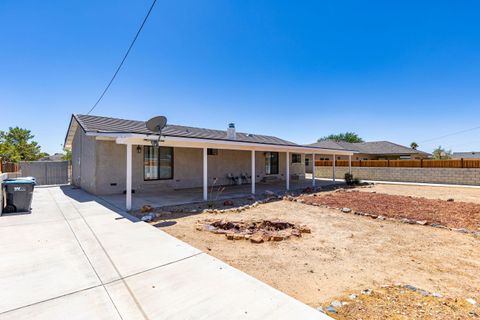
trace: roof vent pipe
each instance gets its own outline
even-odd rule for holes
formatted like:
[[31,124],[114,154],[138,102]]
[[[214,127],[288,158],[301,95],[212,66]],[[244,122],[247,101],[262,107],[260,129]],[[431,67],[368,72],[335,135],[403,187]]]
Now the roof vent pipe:
[[232,140],[236,140],[236,133],[235,124],[233,123],[229,123],[227,131],[227,139]]

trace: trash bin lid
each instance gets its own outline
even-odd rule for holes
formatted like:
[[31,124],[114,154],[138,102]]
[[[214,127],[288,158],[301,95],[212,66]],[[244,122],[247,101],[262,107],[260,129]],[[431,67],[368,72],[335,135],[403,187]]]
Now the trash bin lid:
[[30,179],[7,179],[3,181],[3,184],[35,184],[35,181]]

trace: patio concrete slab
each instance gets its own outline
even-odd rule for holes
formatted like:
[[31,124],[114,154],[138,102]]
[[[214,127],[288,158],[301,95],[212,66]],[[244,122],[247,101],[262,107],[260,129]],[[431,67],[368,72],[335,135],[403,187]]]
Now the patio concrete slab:
[[0,258],[0,319],[197,319],[201,318],[216,319],[266,319],[327,319],[328,317],[311,308],[171,236],[108,205],[103,200],[71,187],[52,187],[48,188],[37,188],[34,193],[33,211],[30,215],[0,217]]
[[[139,210],[142,206],[147,205],[154,207],[172,206],[192,203],[203,202],[203,188],[189,188],[189,189],[146,191],[142,191],[132,194],[132,210]],[[251,195],[251,185],[245,184],[243,185],[233,185],[223,186],[223,192],[218,192],[220,186],[216,186],[208,197],[218,200],[232,199],[237,198],[246,197]],[[280,194],[286,191],[284,181],[277,181],[266,183],[256,183],[256,195],[263,195],[267,190]],[[111,205],[121,210],[125,210],[126,195],[122,194],[115,194],[111,195],[103,195],[99,197]],[[300,181],[291,181],[290,186],[290,191],[295,191],[302,190],[313,185],[311,178]],[[336,182],[316,179],[316,187],[323,187],[344,184],[341,180]],[[209,192],[213,189],[209,188]]]

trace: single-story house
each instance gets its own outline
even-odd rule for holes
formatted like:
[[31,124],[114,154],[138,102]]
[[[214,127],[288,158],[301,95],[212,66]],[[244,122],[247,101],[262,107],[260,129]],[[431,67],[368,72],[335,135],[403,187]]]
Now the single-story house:
[[480,159],[480,152],[470,151],[472,152],[453,152],[452,155],[452,159]]
[[[355,143],[351,143],[343,141],[323,140],[309,145],[310,146],[320,148],[342,149],[355,151],[355,154],[352,158],[352,160],[388,160],[411,159],[424,159],[432,156],[428,153],[387,141],[379,141]],[[333,160],[332,154],[317,154],[315,157],[316,160]],[[307,173],[312,171],[310,163],[312,158],[309,154],[306,156],[307,168]],[[337,154],[335,160],[348,160],[348,156],[344,156]]]
[[[73,114],[71,119],[63,148],[72,152],[72,184],[97,195],[126,193],[126,209],[131,210],[132,193],[146,190],[160,193],[164,191],[200,187],[203,191],[203,200],[208,200],[208,186],[247,183],[251,185],[251,193],[255,194],[255,185],[260,182],[272,180],[283,181],[288,191],[291,179],[305,179],[305,154],[326,154],[346,156],[352,156],[354,152],[345,148],[328,148],[301,145],[275,137],[256,134],[236,132],[234,124],[230,124],[227,130],[217,130],[167,124],[159,134],[148,129],[145,121],[139,121],[89,115]],[[315,178],[311,182],[315,186]]]

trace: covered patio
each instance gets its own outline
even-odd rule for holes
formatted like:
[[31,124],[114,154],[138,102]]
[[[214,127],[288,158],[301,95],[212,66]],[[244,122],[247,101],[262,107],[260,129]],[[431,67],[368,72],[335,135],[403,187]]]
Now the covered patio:
[[[203,202],[203,188],[190,188],[186,189],[181,189],[162,191],[145,191],[133,194],[131,206],[131,210],[135,211],[140,209],[143,205],[149,205],[156,208],[186,204],[197,203]],[[251,195],[251,185],[230,185],[228,186],[210,186],[208,189],[208,201],[242,198]],[[268,190],[279,195],[285,191],[285,183],[276,181],[278,182],[262,182],[256,183],[256,196],[264,195]],[[126,210],[125,195],[121,194],[116,194],[112,195],[105,195],[99,197],[119,209]],[[290,191],[300,191],[313,185],[311,178],[300,181],[292,181],[290,187]],[[329,187],[335,185],[341,185],[343,182],[316,179],[315,183],[317,187]]]
[[[189,138],[173,136],[136,134],[115,135],[115,144],[126,145],[126,174],[125,209],[128,211],[149,203],[141,203],[147,201],[158,207],[161,203],[173,203],[177,201],[183,201],[183,203],[202,201],[208,201],[211,188],[215,188],[216,178],[210,179],[209,174],[209,149],[243,151],[250,154],[250,185],[229,186],[217,199],[221,196],[226,198],[241,197],[247,194],[255,195],[269,189],[289,191],[293,188],[303,188],[307,186],[316,187],[319,182],[315,179],[305,179],[305,167],[303,163],[303,177],[298,181],[291,181],[292,154],[300,155],[311,154],[313,159],[319,152],[332,154],[334,159],[338,155],[344,155],[349,157],[350,163],[353,152],[346,150],[334,150],[298,145],[246,142],[236,140],[235,136],[227,140],[196,138]],[[180,192],[173,190],[164,190],[151,193],[153,197],[146,195],[142,197],[136,194],[135,206],[133,205],[132,180],[132,157],[134,145],[139,146],[145,146],[174,147],[200,149],[202,153],[202,188],[187,189]],[[284,172],[275,172],[282,178],[271,183],[266,182],[260,183],[256,164],[258,153],[268,154],[272,153],[281,154],[285,156]],[[315,177],[315,163],[312,161],[312,176]],[[333,183],[335,183],[335,166],[334,164],[332,176]],[[201,198],[199,198],[199,189],[201,190]],[[277,162],[281,162],[278,157]]]

